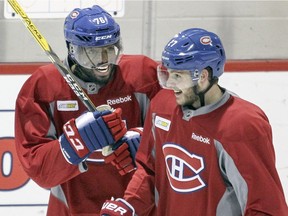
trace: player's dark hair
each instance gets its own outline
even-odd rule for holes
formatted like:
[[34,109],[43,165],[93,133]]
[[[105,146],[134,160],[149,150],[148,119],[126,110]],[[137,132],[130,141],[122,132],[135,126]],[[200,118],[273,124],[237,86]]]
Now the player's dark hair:
[[214,76],[213,75],[213,69],[212,68],[208,66],[209,67],[204,68],[208,71],[208,74],[209,78],[208,78],[211,83],[213,84],[218,82],[218,77]]

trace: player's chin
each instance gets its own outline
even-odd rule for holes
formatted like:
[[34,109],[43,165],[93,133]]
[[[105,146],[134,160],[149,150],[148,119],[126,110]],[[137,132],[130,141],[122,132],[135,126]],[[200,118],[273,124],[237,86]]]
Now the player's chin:
[[102,84],[106,84],[110,79],[110,75],[104,76],[98,76],[96,75],[95,77],[98,83]]
[[176,94],[175,92],[176,103],[181,106],[185,104],[185,99],[182,93],[178,93]]

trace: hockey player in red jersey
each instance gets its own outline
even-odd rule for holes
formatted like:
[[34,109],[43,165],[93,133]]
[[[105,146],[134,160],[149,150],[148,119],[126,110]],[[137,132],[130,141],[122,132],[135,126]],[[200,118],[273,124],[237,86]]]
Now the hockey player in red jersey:
[[156,211],[158,216],[173,216],[177,215],[186,216],[250,216],[259,215],[288,216],[288,211],[280,181],[275,166],[275,156],[273,147],[271,126],[264,112],[257,106],[236,96],[218,85],[218,79],[223,73],[225,62],[225,52],[219,37],[215,34],[204,29],[192,28],[181,32],[172,38],[165,47],[162,56],[162,66],[159,66],[159,80],[166,89],[161,90],[152,100],[145,122],[143,136],[136,158],[138,168],[128,186],[123,199],[107,200],[102,207],[101,214],[113,216],[124,215],[153,215]]
[[[122,197],[134,171],[135,165],[132,160],[138,147],[141,131],[133,128],[143,126],[147,106],[154,95],[161,89],[157,77],[157,62],[143,55],[127,55],[121,54],[121,48],[120,28],[111,15],[97,5],[90,8],[74,9],[65,19],[64,32],[68,50],[68,56],[64,63],[70,68],[78,82],[96,106],[108,103],[115,111],[101,111],[89,112],[62,77],[53,64],[38,68],[27,80],[20,91],[16,102],[15,127],[15,136],[17,153],[25,171],[36,183],[45,188],[51,189],[51,193],[47,211],[47,215],[56,216],[95,216],[99,214],[103,202],[113,196]],[[101,149],[113,143],[118,147],[108,158],[102,156]],[[121,155],[120,160],[117,155]]]

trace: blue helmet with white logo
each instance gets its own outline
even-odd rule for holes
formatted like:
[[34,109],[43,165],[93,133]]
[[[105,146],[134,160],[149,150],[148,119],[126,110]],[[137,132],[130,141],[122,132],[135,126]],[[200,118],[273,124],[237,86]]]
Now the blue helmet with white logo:
[[120,28],[111,15],[106,11],[99,6],[95,5],[90,8],[86,8],[82,9],[78,8],[75,9],[66,17],[64,25],[64,35],[67,42],[73,44],[73,45],[89,47],[93,46],[98,47],[112,45],[117,44],[120,40]]
[[198,78],[202,70],[209,67],[212,69],[212,77],[218,77],[222,75],[224,71],[224,67],[226,59],[225,54],[224,48],[220,39],[216,34],[200,28],[192,28],[183,31],[174,36],[168,43],[165,47],[162,53],[162,63],[165,67],[176,70],[187,70],[191,71],[191,75],[194,80]]

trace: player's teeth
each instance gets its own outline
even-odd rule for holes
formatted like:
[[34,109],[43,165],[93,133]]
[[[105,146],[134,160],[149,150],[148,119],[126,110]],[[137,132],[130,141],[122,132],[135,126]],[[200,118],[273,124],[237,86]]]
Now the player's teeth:
[[108,70],[108,66],[104,67],[97,67],[97,70],[101,72],[106,72]]

